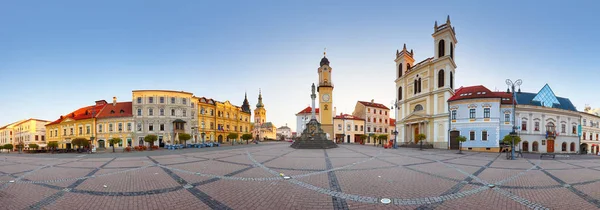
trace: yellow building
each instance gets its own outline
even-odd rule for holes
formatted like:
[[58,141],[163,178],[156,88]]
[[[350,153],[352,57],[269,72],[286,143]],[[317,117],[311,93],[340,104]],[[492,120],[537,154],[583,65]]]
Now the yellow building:
[[333,118],[333,122],[335,127],[334,130],[335,142],[340,143],[360,143],[364,141],[364,139],[361,139],[360,135],[364,135],[365,120],[361,118],[348,114],[341,114]]
[[110,138],[120,138],[122,141],[114,147],[123,147],[132,146],[132,141],[134,138],[133,133],[132,102],[117,102],[116,97],[113,97],[113,101],[111,104],[107,104],[100,112],[97,116],[96,131],[97,146],[100,149],[106,148],[111,146],[109,142]]
[[203,97],[197,98],[198,106],[198,125],[199,141],[215,141],[220,143],[231,142],[227,137],[230,133],[238,133],[238,138],[234,140],[240,140],[242,135],[251,131],[251,126],[250,122],[251,114],[250,108],[246,96],[241,107],[233,105],[229,101],[221,102],[211,99]]
[[22,120],[3,126],[4,127],[0,127],[0,145],[8,144],[12,144],[14,145],[13,141],[14,139],[15,133],[13,129],[15,125],[20,123],[24,121]]
[[262,101],[262,93],[259,89],[259,95],[258,102],[254,111],[254,122],[252,125],[252,133],[256,140],[276,140],[277,135],[276,130],[277,132],[277,127],[272,123],[266,121],[266,110]]
[[95,127],[96,123],[96,117],[107,104],[106,100],[98,100],[95,105],[84,107],[76,110],[66,115],[62,116],[57,120],[50,123],[46,124],[46,132],[47,142],[56,141],[59,143],[59,148],[66,149],[74,148],[71,144],[71,140],[77,138],[84,138],[88,140],[92,140],[92,143],[97,146],[97,141],[95,141],[96,131]]
[[332,82],[331,75],[332,68],[329,66],[330,64],[329,60],[324,56],[320,62],[320,67],[318,68],[319,80],[318,90],[319,94],[319,99],[320,119],[321,127],[325,133],[327,133],[329,139],[334,139],[333,121],[332,102],[333,98],[332,93],[334,87]]
[[45,125],[49,123],[49,121],[36,119],[29,119],[20,122],[14,125],[13,129],[14,139],[13,144],[16,144],[22,142],[27,149],[30,144],[37,144],[41,148],[46,147],[46,141],[45,136],[46,134],[45,129]]

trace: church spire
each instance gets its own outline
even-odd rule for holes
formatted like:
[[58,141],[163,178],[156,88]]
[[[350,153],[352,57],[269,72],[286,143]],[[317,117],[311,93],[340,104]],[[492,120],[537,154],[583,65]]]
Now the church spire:
[[250,113],[251,113],[250,107],[247,97],[247,92],[245,92],[245,95],[242,107],[241,107],[243,112]]
[[259,95],[258,102],[256,106],[258,108],[264,107],[264,105],[262,101],[262,95],[260,87],[259,89]]

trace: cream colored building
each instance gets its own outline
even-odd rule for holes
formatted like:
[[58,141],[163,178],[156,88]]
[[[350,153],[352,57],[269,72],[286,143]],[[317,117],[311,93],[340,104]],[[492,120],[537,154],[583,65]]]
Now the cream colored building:
[[134,123],[132,116],[132,102],[117,102],[116,97],[113,97],[113,102],[105,106],[96,117],[96,132],[97,146],[100,148],[107,148],[111,147],[109,140],[113,138],[119,138],[123,141],[115,146],[116,148],[123,147],[132,146],[134,137],[133,129]]
[[[388,135],[388,140],[391,138],[389,134],[389,119],[390,121],[389,113],[390,109],[384,105],[371,100],[370,102],[362,101],[358,101],[352,114],[354,116],[365,120],[365,129],[364,134],[369,136],[376,135]],[[377,140],[370,137],[366,139],[365,143],[371,143]]]
[[12,144],[14,145],[13,141],[15,134],[15,133],[13,130],[14,126],[19,123],[24,121],[22,120],[12,123],[11,123],[2,127],[0,127],[0,145],[8,144]]
[[254,111],[254,122],[252,125],[252,133],[256,141],[257,140],[277,140],[277,127],[272,123],[266,121],[266,110],[262,101],[262,94],[259,90],[259,95],[258,102]]
[[37,144],[41,148],[46,146],[46,132],[45,125],[49,123],[49,121],[36,119],[29,119],[19,122],[21,123],[14,124],[13,131],[14,135],[13,139],[13,143],[15,145],[19,142],[24,142],[25,148],[29,148],[29,144]]
[[580,138],[580,150],[584,154],[593,154],[598,155],[599,151],[600,143],[600,109],[592,109],[587,105],[581,113],[581,120],[582,132]]
[[341,113],[333,118],[334,128],[334,132],[335,142],[340,143],[359,143],[364,140],[360,138],[360,135],[365,133],[365,119],[357,117],[349,114],[345,114]]
[[398,137],[400,142],[414,142],[415,135],[422,133],[427,136],[426,142],[433,145],[436,148],[448,149],[448,120],[449,116],[447,103],[448,99],[454,95],[454,78],[455,70],[457,66],[454,61],[454,49],[457,42],[455,35],[455,31],[448,16],[445,24],[438,25],[436,20],[432,36],[434,45],[433,50],[434,56],[419,62],[415,63],[413,51],[408,51],[405,44],[402,51],[397,51],[395,60],[396,66],[396,88],[397,100],[399,104],[399,111],[397,117]]

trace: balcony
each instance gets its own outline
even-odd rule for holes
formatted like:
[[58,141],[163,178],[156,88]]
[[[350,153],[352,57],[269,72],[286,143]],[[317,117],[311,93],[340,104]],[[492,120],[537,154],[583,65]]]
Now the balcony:
[[554,131],[547,131],[546,134],[546,139],[556,139],[557,133]]

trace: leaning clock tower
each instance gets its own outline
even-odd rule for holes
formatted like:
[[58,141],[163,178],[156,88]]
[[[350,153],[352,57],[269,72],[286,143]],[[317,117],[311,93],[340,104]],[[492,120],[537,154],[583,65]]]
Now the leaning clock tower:
[[330,63],[326,56],[326,52],[320,62],[320,67],[318,68],[319,80],[318,92],[319,94],[319,114],[321,126],[324,132],[328,134],[328,139],[333,139],[333,124],[332,103],[333,95],[332,97],[333,85],[331,79],[331,73],[332,69],[329,65]]

